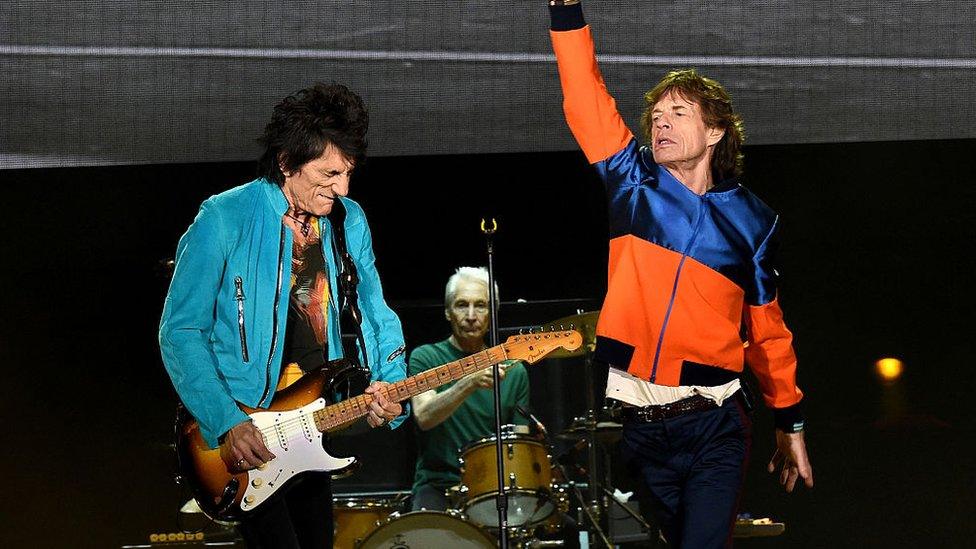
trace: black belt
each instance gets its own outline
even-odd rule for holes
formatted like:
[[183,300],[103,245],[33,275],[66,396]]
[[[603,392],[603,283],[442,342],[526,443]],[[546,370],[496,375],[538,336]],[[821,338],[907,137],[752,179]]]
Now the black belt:
[[626,421],[647,423],[676,417],[688,413],[719,408],[718,404],[713,400],[700,395],[696,395],[667,404],[640,407],[625,405],[620,410],[621,418]]

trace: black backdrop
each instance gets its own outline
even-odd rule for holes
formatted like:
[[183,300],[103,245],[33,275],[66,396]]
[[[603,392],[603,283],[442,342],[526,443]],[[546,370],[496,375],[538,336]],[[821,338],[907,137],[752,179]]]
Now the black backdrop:
[[[796,337],[809,418],[808,438],[818,486],[786,497],[762,470],[772,445],[769,413],[759,412],[743,509],[787,521],[784,537],[748,542],[742,546],[837,547],[969,547],[976,529],[969,518],[976,509],[972,403],[972,250],[976,141],[932,141],[791,146],[751,146],[747,151],[747,181],[785,220],[782,302]],[[171,412],[176,398],[159,361],[155,332],[166,282],[157,272],[157,261],[170,255],[203,198],[251,178],[249,163],[225,163],[0,171],[3,194],[0,216],[0,363],[3,369],[4,464],[9,482],[0,506],[4,547],[107,547],[144,540],[149,532],[176,530],[175,515],[183,496],[172,482]],[[372,158],[353,183],[352,195],[367,208],[388,299],[402,312],[411,346],[445,335],[437,314],[445,279],[455,265],[483,263],[483,248],[476,228],[481,215],[494,215],[500,223],[497,268],[504,300],[599,299],[605,286],[606,222],[602,189],[578,152]],[[407,487],[413,461],[409,429],[394,434],[395,447],[373,435],[353,443],[368,468],[342,485],[347,489]],[[562,392],[536,390],[532,404],[545,415],[562,405],[563,423],[582,400],[578,364],[542,364],[530,370],[538,388],[558,379]],[[908,367],[899,384],[883,387],[872,374],[871,362],[888,354],[903,359]],[[545,321],[558,316],[558,304],[533,310],[506,305],[501,318]]]

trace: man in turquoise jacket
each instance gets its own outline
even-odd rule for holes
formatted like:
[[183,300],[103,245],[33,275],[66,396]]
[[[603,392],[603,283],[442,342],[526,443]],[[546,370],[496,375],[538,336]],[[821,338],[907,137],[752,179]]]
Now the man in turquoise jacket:
[[[339,271],[331,214],[338,200],[346,212],[344,223],[346,246],[358,274],[357,290],[364,347],[358,350],[371,370],[372,382],[366,392],[374,396],[366,419],[370,426],[398,426],[406,417],[400,404],[386,399],[379,387],[405,378],[404,343],[399,319],[384,301],[367,223],[360,205],[346,197],[352,170],[365,157],[368,116],[362,100],[345,86],[317,84],[286,98],[277,106],[261,140],[266,149],[259,164],[261,178],[207,199],[178,245],[175,270],[163,311],[159,339],[163,362],[184,405],[199,423],[204,440],[242,470],[261,466],[274,457],[239,404],[264,408],[272,401],[283,365],[295,364],[306,372],[342,356],[336,276]],[[331,490],[328,473],[307,472],[283,491],[283,495],[245,515],[240,529],[250,547],[331,547]]]

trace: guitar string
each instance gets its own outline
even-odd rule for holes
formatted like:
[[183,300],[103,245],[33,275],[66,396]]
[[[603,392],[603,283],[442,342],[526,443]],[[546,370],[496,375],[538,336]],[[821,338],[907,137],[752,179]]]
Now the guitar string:
[[[290,419],[270,427],[263,428],[259,428],[259,431],[267,443],[270,437],[278,438],[276,433],[283,431],[285,435],[291,434],[296,426],[300,433],[303,425],[307,424],[305,421],[306,415],[304,414],[294,418]],[[489,353],[490,349],[486,349],[484,353],[480,353],[464,358],[469,359],[468,364],[476,367],[471,373],[478,371],[503,360],[493,361]],[[317,410],[309,414],[313,417],[311,421],[313,424],[317,423],[314,416],[318,412],[322,412],[326,409],[332,406],[338,406],[344,403],[350,403],[361,398],[366,395],[360,395],[358,396],[336,404],[330,405],[323,409]],[[366,414],[345,418],[347,421],[342,421],[334,426],[341,425],[349,421],[354,421],[368,414],[368,409]],[[357,414],[359,408],[367,408],[372,401],[363,403],[363,405],[352,405],[353,408],[357,409]],[[464,359],[456,361],[464,371]],[[387,389],[388,397],[392,397],[393,391]],[[407,380],[402,380],[386,387],[391,387],[396,384]],[[419,386],[419,379],[413,382],[413,384]],[[424,373],[434,372],[432,370]],[[347,409],[351,406],[347,404]]]
[[[504,343],[495,347],[490,348],[456,361],[461,366],[463,372],[465,359],[470,359],[469,364],[477,367],[465,376],[483,369],[494,364],[508,359],[511,349],[505,348],[508,343]],[[294,428],[299,427],[298,431],[301,432],[301,427],[307,424],[305,421],[306,415],[303,414],[295,418],[287,420],[274,426],[263,428],[258,428],[267,446],[269,438],[276,435],[278,431],[282,431],[286,435],[291,434]],[[361,395],[326,407],[311,413],[312,418],[311,422],[316,426],[316,430],[318,424],[315,420],[315,414],[333,406],[338,406],[344,403],[350,403],[361,398],[366,395]],[[347,418],[331,427],[336,427],[345,423],[354,421],[368,414],[368,409],[365,414]],[[557,339],[569,336],[568,333],[550,332],[546,334],[546,340],[550,337]],[[503,357],[498,360],[493,360],[490,352],[494,349],[500,351]],[[397,383],[405,382],[406,379],[386,386],[391,387]],[[363,403],[367,409],[371,401]],[[392,391],[387,389],[388,397]],[[419,374],[413,377],[421,377],[423,374]],[[414,381],[414,385],[418,385],[419,381]],[[434,371],[429,369],[425,374]],[[359,409],[359,404],[353,407]],[[349,405],[345,406],[348,410]]]
[[[268,437],[275,436],[278,431],[284,431],[285,436],[293,433],[293,427],[299,427],[299,433],[305,422],[306,415],[301,415],[297,417],[283,422],[271,427],[258,430],[268,443]],[[472,365],[476,367],[471,373],[475,372],[487,367],[487,364],[482,364],[482,362],[488,362],[492,364],[490,355],[482,357],[480,353],[469,361],[467,365]],[[366,413],[355,417],[343,418],[349,421],[354,421],[368,414],[368,410]],[[314,417],[316,413],[324,411],[324,408],[308,414],[313,416],[312,423],[316,423]],[[348,403],[355,400],[359,400],[364,394],[345,401],[344,402]],[[463,361],[457,361],[463,370],[465,365]],[[367,408],[370,402],[365,402],[363,407]],[[419,386],[420,381],[414,381],[414,385]],[[362,406],[358,405],[352,406],[357,410]],[[347,421],[342,421],[334,426],[340,425]],[[338,403],[327,407],[336,406],[343,403]],[[388,389],[386,393],[392,393]],[[348,410],[349,405],[345,406]]]

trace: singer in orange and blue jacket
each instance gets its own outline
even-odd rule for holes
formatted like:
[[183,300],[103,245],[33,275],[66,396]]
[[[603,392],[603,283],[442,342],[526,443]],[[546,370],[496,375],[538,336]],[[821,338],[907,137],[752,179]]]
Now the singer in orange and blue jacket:
[[608,290],[598,323],[595,359],[611,365],[606,396],[621,401],[624,415],[624,453],[644,482],[657,509],[657,517],[672,546],[713,547],[729,545],[748,452],[751,423],[744,409],[740,376],[746,362],[758,379],[766,404],[774,410],[778,451],[769,465],[770,471],[782,465],[781,481],[790,492],[799,477],[810,487],[814,481],[805,448],[800,402],[804,396],[796,384],[796,357],[778,300],[774,251],[780,218],[737,180],[741,167],[742,124],[722,86],[692,70],[673,71],[645,95],[646,109],[640,121],[649,145],[641,147],[620,116],[598,69],[592,37],[578,0],[551,0],[552,37],[564,96],[564,110],[572,133],[606,185],[610,215],[610,249]]

